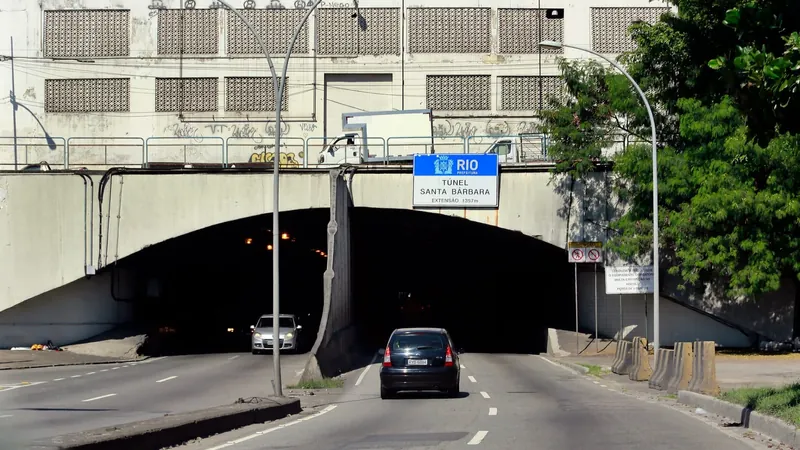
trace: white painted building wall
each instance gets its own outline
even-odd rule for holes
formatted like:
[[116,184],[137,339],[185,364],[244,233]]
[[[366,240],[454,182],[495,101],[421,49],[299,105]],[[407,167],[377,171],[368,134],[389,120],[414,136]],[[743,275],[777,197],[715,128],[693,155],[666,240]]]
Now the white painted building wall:
[[[150,141],[149,161],[221,162],[221,139],[233,138],[228,147],[230,163],[271,157],[271,137],[274,133],[274,95],[267,80],[229,80],[225,77],[261,77],[269,74],[263,55],[234,52],[256,52],[253,37],[224,9],[213,9],[215,0],[191,0],[197,9],[180,11],[190,3],[177,0],[19,0],[0,11],[0,26],[14,39],[16,99],[37,115],[41,125],[23,108],[17,112],[17,132],[21,138],[19,162],[63,164],[66,141],[70,139],[69,163],[74,166],[141,165],[143,140],[151,136],[175,138]],[[573,50],[539,54],[535,41],[553,39],[613,54],[631,47],[624,31],[633,20],[654,21],[667,6],[664,2],[644,0],[593,0],[586,2],[555,0],[475,0],[414,2],[409,0],[361,0],[360,19],[353,19],[347,1],[325,1],[310,18],[288,67],[287,107],[283,119],[288,164],[303,162],[305,139],[311,138],[309,153],[318,154],[323,138],[341,133],[341,113],[350,111],[434,108],[436,134],[450,136],[534,133],[541,89],[547,98],[559,90],[556,57],[583,58],[586,54]],[[274,31],[265,35],[267,46],[281,54],[294,26],[307,6],[307,0],[230,0],[234,7],[254,6],[257,10],[245,12],[250,18]],[[7,98],[0,127],[0,165],[13,163],[11,107]],[[563,8],[563,19],[539,19],[538,9]],[[11,76],[0,78],[0,93],[11,91]],[[9,40],[0,41],[0,54],[11,55]],[[42,127],[53,139],[50,150],[42,138]],[[273,58],[279,73],[283,66],[283,58],[277,54]],[[7,59],[0,63],[9,76],[12,63]],[[488,145],[488,139],[476,140],[477,147]],[[186,25],[181,35],[181,16]],[[191,82],[192,77],[210,78]]]

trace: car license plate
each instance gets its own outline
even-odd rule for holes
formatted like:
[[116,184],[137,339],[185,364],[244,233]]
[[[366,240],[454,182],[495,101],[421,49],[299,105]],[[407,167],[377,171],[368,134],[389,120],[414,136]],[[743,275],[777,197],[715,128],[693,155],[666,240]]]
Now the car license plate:
[[409,359],[408,361],[408,365],[411,366],[425,366],[428,364],[427,359]]

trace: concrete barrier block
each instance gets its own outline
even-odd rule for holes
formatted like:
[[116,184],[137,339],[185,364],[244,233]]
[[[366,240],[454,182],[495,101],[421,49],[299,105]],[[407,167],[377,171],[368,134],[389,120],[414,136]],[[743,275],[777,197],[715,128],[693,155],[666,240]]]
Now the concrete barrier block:
[[631,344],[632,366],[630,370],[629,377],[632,381],[648,381],[653,372],[652,368],[650,364],[646,338],[640,337],[636,337]]
[[692,377],[693,361],[693,348],[691,342],[676,342],[673,357],[673,369],[671,377],[667,380],[667,393],[676,394],[680,391],[688,390],[689,383]]
[[662,390],[666,390],[668,381],[671,377],[674,370],[674,350],[668,349],[658,349],[655,356],[655,366],[653,374],[650,379],[649,386],[651,389]]
[[715,360],[715,341],[695,341],[693,345],[692,372],[691,378],[688,387],[688,391],[714,396],[719,395],[720,389],[716,379]]
[[617,353],[615,357],[615,362],[612,366],[612,372],[619,375],[625,375],[629,374],[633,363],[631,350],[632,346],[630,341],[623,340],[618,342]]

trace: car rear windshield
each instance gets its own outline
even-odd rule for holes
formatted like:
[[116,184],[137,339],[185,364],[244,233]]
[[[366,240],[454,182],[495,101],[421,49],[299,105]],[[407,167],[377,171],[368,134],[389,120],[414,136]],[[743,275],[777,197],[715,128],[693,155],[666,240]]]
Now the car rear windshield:
[[444,349],[446,346],[446,339],[442,334],[436,333],[406,333],[402,334],[398,334],[393,336],[390,342],[390,346],[392,350],[421,349],[429,349],[433,350]]
[[[271,328],[273,325],[273,317],[263,317],[260,318],[256,327],[259,328]],[[293,319],[289,318],[279,318],[279,328],[294,328],[294,323]]]

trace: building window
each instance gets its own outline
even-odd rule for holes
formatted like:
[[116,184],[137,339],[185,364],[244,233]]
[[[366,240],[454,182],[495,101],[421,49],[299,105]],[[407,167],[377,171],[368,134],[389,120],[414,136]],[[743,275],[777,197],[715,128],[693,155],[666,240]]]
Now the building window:
[[159,55],[190,55],[219,54],[218,14],[216,9],[158,9],[157,46]]
[[408,8],[409,38],[409,53],[491,53],[491,8],[448,7],[446,8]]
[[218,111],[218,78],[156,78],[156,112],[213,112]]
[[349,8],[321,8],[316,11],[316,21],[318,41],[317,49],[320,54],[325,55],[399,55],[401,38],[400,33],[400,8],[359,8],[359,18],[352,18],[353,9]]
[[[226,77],[226,111],[237,112],[256,112],[275,111],[275,94],[272,77]],[[281,110],[288,111],[288,78],[284,89]]]
[[491,76],[487,75],[427,75],[426,92],[427,107],[434,110],[454,111],[459,110],[491,110]]
[[49,113],[74,113],[97,112],[128,112],[130,108],[130,83],[128,78],[104,78],[96,79],[87,78],[83,79],[45,79],[45,111]]
[[562,101],[566,98],[566,88],[563,78],[556,76],[500,76],[500,110],[523,110],[527,111],[549,109],[553,108],[551,100]]
[[[304,9],[245,9],[239,11],[253,26],[259,33],[270,54],[285,54],[288,45],[294,32],[300,24],[306,12]],[[235,55],[263,55],[263,51],[254,36],[241,19],[228,11],[227,17],[228,39],[228,54]],[[302,53],[308,53],[308,26],[304,25],[293,48],[293,52]]]
[[[547,18],[546,9],[525,9],[521,8],[507,9],[498,9],[499,35],[499,52],[507,54],[533,54],[540,53],[539,42],[547,40],[563,42],[564,18]],[[563,53],[563,49],[553,49],[541,48],[541,53]]]
[[114,57],[126,56],[130,55],[129,24],[130,11],[126,10],[112,10],[49,10],[44,12],[44,56],[50,58]]
[[600,53],[609,54],[616,54],[634,50],[635,45],[628,32],[629,27],[636,21],[651,23],[657,22],[662,14],[668,12],[670,8],[652,7],[617,7],[609,8],[591,8],[592,30],[592,49]]

